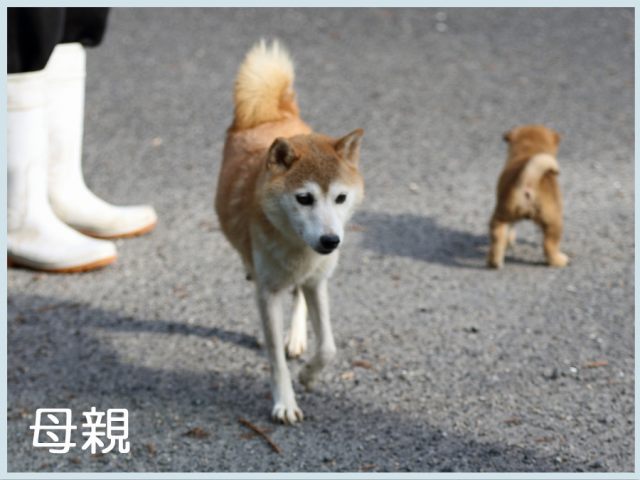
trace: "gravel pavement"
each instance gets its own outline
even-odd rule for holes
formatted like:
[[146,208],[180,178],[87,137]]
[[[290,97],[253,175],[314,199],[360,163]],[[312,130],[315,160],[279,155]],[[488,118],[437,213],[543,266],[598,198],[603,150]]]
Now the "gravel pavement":
[[[241,9],[126,9],[113,11],[104,45],[89,52],[84,156],[87,182],[96,193],[117,204],[152,203],[161,220],[153,235],[118,242],[118,264],[91,274],[57,276],[10,269],[8,306],[9,400],[9,471],[633,471],[634,423],[634,22],[632,9],[422,9]],[[246,50],[261,37],[279,37],[290,49],[297,66],[296,86],[304,119],[318,131],[337,136],[361,126],[366,131],[361,159],[367,186],[366,199],[347,236],[339,268],[331,282],[332,317],[339,353],[315,392],[307,393],[294,383],[306,421],[296,428],[271,424],[267,366],[251,284],[245,281],[240,260],[221,234],[213,210],[213,196],[225,130],[231,119],[233,78]],[[538,231],[527,223],[519,226],[519,241],[499,273],[484,268],[495,183],[506,156],[501,134],[516,124],[542,122],[563,134],[559,158],[566,224],[563,247],[573,261],[567,269],[545,268]],[[80,448],[83,439],[75,432],[76,447],[64,456],[31,446],[35,409],[42,407],[69,407],[77,426],[91,407],[129,409],[130,454],[93,455]],[[240,416],[265,429],[282,451],[280,455],[238,422]],[[294,377],[303,363],[291,361]]]

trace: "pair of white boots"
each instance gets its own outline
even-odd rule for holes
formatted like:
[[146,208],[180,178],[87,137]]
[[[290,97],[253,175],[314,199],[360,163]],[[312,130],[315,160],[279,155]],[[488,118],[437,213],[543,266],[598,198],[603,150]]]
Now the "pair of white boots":
[[53,272],[76,272],[89,270],[111,264],[116,258],[116,249],[113,242],[92,237],[109,239],[143,234],[153,229],[158,218],[151,206],[118,207],[109,204],[94,195],[85,185],[81,165],[84,107],[85,75],[85,51],[80,43],[59,44],[55,49],[45,69],[41,71],[8,75],[7,87],[8,99],[8,264]]

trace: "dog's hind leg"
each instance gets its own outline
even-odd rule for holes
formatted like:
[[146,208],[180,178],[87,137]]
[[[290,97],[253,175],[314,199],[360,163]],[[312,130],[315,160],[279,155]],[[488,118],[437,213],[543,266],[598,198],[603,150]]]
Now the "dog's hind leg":
[[503,265],[505,252],[508,242],[508,223],[498,220],[494,216],[490,223],[490,239],[491,243],[487,259],[488,266],[495,268],[501,268]]
[[303,291],[309,312],[309,317],[313,326],[316,340],[316,349],[313,357],[303,368],[300,373],[299,378],[302,384],[307,388],[311,388],[320,370],[326,366],[334,357],[336,352],[336,348],[330,322],[328,291],[326,279],[322,279],[318,284],[304,286]]
[[517,237],[515,226],[516,225],[512,224],[509,227],[508,240],[507,247],[512,248],[515,246]]
[[565,267],[569,262],[569,258],[565,253],[561,252],[559,247],[562,234],[562,221],[558,219],[545,220],[540,222],[544,237],[543,244],[544,251],[548,264],[555,267]]
[[307,308],[305,299],[301,287],[296,287],[294,294],[294,306],[290,330],[286,340],[285,340],[287,356],[291,358],[299,357],[307,348]]
[[277,421],[292,424],[303,419],[303,415],[296,401],[288,368],[286,362],[283,338],[282,298],[284,291],[274,292],[267,289],[263,285],[258,285],[258,303],[265,336],[265,343],[269,358],[271,370],[271,388],[274,405],[272,411],[272,418]]

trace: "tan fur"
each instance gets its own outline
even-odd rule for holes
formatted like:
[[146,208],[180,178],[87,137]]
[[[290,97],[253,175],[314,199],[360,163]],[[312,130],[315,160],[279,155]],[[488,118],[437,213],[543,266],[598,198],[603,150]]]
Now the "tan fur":
[[241,256],[249,279],[256,280],[258,305],[265,333],[265,342],[271,365],[272,395],[274,403],[272,415],[278,422],[293,423],[302,420],[302,412],[297,405],[284,355],[281,313],[281,296],[293,286],[296,290],[296,305],[287,350],[292,355],[300,355],[306,346],[306,318],[307,309],[316,334],[316,352],[300,373],[300,381],[307,386],[312,384],[321,368],[327,364],[336,352],[329,319],[327,281],[338,262],[338,251],[319,252],[302,233],[296,230],[283,212],[282,202],[294,202],[296,192],[311,183],[323,192],[322,202],[332,202],[336,195],[348,190],[353,208],[362,200],[364,184],[358,169],[359,147],[362,130],[357,130],[339,139],[315,133],[299,118],[293,88],[293,68],[286,52],[275,43],[269,48],[262,42],[251,50],[240,68],[235,89],[235,118],[227,133],[215,202],[215,207],[223,233]]
[[273,231],[260,206],[257,193],[263,190],[267,175],[266,156],[267,150],[277,136],[287,137],[310,132],[310,128],[297,117],[276,122],[267,123],[248,130],[236,131],[232,129],[228,131],[223,154],[223,163],[219,176],[215,205],[216,211],[224,234],[240,254],[250,276],[253,269],[250,226],[256,224],[266,231]]
[[562,233],[562,204],[561,195],[557,180],[559,169],[556,157],[560,137],[558,133],[541,125],[528,125],[515,128],[505,134],[504,138],[509,144],[508,159],[499,179],[497,189],[497,202],[490,224],[491,245],[488,256],[488,265],[499,269],[503,264],[506,247],[515,240],[514,223],[523,219],[531,219],[542,228],[544,239],[544,250],[547,261],[551,266],[564,267],[568,262],[568,257],[560,251],[559,246]]
[[269,49],[264,39],[249,51],[237,75],[234,94],[235,114],[234,129],[249,129],[264,123],[276,121],[289,117],[298,115],[298,110],[293,89],[294,73],[293,66],[287,52],[275,41]]

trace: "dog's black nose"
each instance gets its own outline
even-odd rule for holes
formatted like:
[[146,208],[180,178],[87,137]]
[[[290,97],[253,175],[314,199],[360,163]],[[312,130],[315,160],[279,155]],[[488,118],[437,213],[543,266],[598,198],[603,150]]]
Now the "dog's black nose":
[[323,249],[329,250],[333,250],[340,244],[340,239],[337,235],[333,234],[323,235],[320,238],[320,244]]

